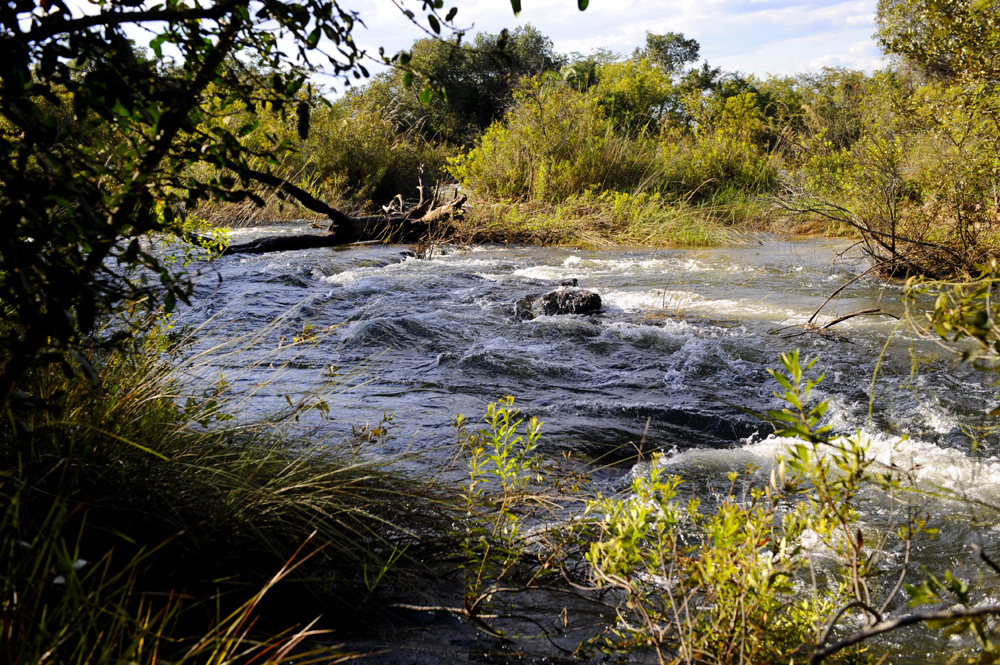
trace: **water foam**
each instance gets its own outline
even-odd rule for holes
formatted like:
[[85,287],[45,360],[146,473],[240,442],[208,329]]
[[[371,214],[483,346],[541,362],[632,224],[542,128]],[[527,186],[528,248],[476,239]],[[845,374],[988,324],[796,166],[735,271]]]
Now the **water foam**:
[[768,304],[766,301],[753,301],[748,299],[708,298],[690,291],[658,289],[641,291],[637,290],[612,290],[601,293],[602,301],[605,305],[627,312],[640,312],[677,314],[681,315],[688,312],[706,316],[736,317],[747,316],[772,320],[782,320],[798,317],[803,323],[809,317],[804,314],[793,312],[782,306]]
[[[885,468],[895,468],[910,473],[918,490],[939,492],[956,499],[965,498],[984,501],[995,501],[1000,498],[1000,458],[977,458],[960,449],[943,447],[919,438],[861,430],[856,435],[867,448],[869,457]],[[748,443],[738,450],[754,456],[761,468],[769,468],[778,457],[787,453],[789,446],[794,445],[796,440],[771,435],[762,440]]]

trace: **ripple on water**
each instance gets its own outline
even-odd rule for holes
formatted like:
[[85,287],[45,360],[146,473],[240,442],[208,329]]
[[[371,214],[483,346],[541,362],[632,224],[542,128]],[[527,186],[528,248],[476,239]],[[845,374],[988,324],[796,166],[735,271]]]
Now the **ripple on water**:
[[[590,251],[525,247],[484,248],[453,252],[427,261],[399,256],[399,248],[371,246],[344,251],[321,249],[264,256],[224,258],[210,265],[212,278],[197,288],[195,306],[178,315],[194,325],[211,317],[229,333],[274,324],[288,340],[306,325],[329,331],[306,356],[321,373],[327,365],[362,364],[367,376],[329,427],[343,429],[392,409],[398,429],[433,419],[448,423],[454,413],[435,410],[458,406],[466,414],[480,412],[488,400],[513,393],[528,411],[538,405],[566,405],[548,420],[548,436],[559,438],[561,432],[592,433],[604,445],[622,445],[641,436],[646,419],[633,408],[614,409],[613,404],[648,404],[673,430],[649,444],[662,447],[738,447],[737,428],[714,427],[711,419],[726,420],[725,412],[744,418],[731,404],[755,408],[776,407],[766,369],[777,365],[777,355],[795,345],[818,357],[830,375],[823,394],[843,399],[842,427],[848,428],[867,419],[867,388],[892,321],[859,317],[837,327],[850,338],[847,344],[807,334],[790,340],[769,332],[807,320],[828,294],[831,276],[855,275],[853,267],[834,260],[846,243],[822,240],[703,250],[630,250]],[[929,368],[932,379],[909,381],[909,343],[901,339],[882,359],[874,422],[926,432],[933,445],[966,445],[954,437],[953,419],[966,416],[968,408],[944,398],[933,399],[939,377],[955,370],[942,365]],[[513,302],[570,276],[602,296],[605,311],[597,316],[539,317],[526,323],[513,319]],[[883,308],[898,310],[893,294],[859,281],[840,301],[827,305],[818,321],[870,306],[882,297]],[[430,403],[410,389],[428,380],[454,398]],[[989,396],[960,371],[963,400],[984,404]],[[582,394],[599,391],[606,408],[576,408]],[[301,388],[279,377],[274,392],[294,393]],[[677,409],[696,414],[682,424]],[[249,238],[265,233],[260,229],[243,233]]]

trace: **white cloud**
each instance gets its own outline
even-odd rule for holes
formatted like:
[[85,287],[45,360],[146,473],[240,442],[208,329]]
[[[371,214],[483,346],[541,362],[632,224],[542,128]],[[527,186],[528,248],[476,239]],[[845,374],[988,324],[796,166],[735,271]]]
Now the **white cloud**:
[[[557,52],[588,52],[599,47],[627,54],[644,43],[646,30],[656,33],[680,32],[701,42],[701,55],[713,65],[759,75],[798,73],[822,66],[843,66],[871,70],[882,65],[881,56],[871,36],[875,30],[874,17],[877,0],[592,0],[586,12],[579,12],[575,0],[522,0],[523,11],[515,18],[507,0],[446,0],[445,6],[458,5],[457,26],[492,33],[530,23],[553,40]],[[342,6],[358,11],[366,25],[355,30],[355,40],[375,57],[381,45],[391,54],[407,47],[425,34],[403,16],[392,0],[343,0]],[[420,0],[402,0],[423,21]],[[83,0],[70,0],[76,9],[93,6]]]
[[[573,0],[522,0],[522,14],[515,19],[507,2],[492,0],[476,0],[459,4],[458,24],[492,32],[529,22],[553,39],[557,52],[588,52],[599,47],[626,53],[643,44],[646,30],[658,33],[674,31],[696,39],[702,44],[702,56],[715,65],[761,75],[768,73],[785,74],[797,72],[821,62],[868,69],[880,66],[873,40],[875,0],[669,0],[658,2],[592,0],[586,12],[579,12]],[[378,21],[368,21],[369,30],[362,43],[371,44],[381,40],[391,52],[405,47],[420,34],[414,27],[405,25],[390,2],[367,0],[357,5],[364,13],[366,7],[377,10]],[[849,50],[860,41],[872,45],[863,55]]]

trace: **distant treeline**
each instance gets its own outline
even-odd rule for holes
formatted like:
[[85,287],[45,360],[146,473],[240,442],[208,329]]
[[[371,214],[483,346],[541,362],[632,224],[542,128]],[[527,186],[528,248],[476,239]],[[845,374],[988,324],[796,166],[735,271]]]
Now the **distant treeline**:
[[[757,76],[725,71],[703,60],[699,43],[678,33],[647,34],[645,44],[628,55],[599,50],[587,55],[556,53],[551,40],[529,25],[504,35],[480,34],[462,44],[431,39],[416,40],[399,65],[313,111],[308,138],[300,139],[298,119],[290,114],[257,113],[243,141],[285,140],[282,174],[318,196],[365,209],[384,205],[398,195],[415,198],[420,163],[435,182],[456,181],[493,207],[487,222],[497,222],[496,206],[555,206],[584,201],[589,215],[620,195],[701,211],[702,217],[726,224],[765,221],[805,211],[804,219],[823,220],[829,232],[860,232],[887,272],[946,272],[990,258],[997,243],[999,100],[993,75],[957,56],[948,61],[941,47],[907,38],[905,3],[885,3],[879,14],[880,42],[892,57],[887,68],[872,74],[834,67],[792,76]],[[652,234],[659,241],[685,241],[668,233]],[[237,127],[239,119],[228,115],[223,121]],[[925,40],[936,39],[934,31],[924,30]]]

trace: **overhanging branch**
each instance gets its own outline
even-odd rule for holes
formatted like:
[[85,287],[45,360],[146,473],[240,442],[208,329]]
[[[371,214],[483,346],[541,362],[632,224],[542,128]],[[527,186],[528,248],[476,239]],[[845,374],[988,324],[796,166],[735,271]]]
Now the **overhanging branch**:
[[38,26],[20,35],[18,39],[31,43],[39,43],[60,34],[75,32],[97,26],[115,26],[133,23],[162,22],[173,23],[190,20],[218,20],[229,14],[237,4],[236,2],[226,2],[208,8],[188,9],[161,9],[121,12],[105,12],[73,19],[44,21]]

